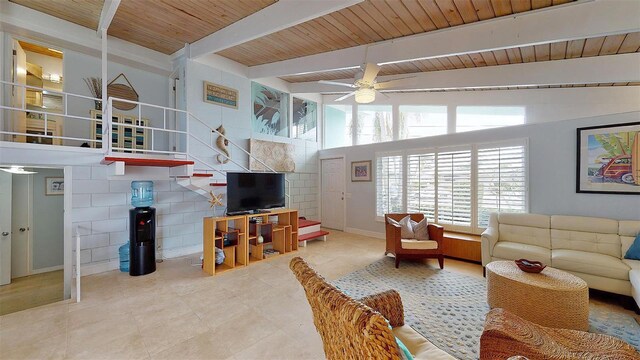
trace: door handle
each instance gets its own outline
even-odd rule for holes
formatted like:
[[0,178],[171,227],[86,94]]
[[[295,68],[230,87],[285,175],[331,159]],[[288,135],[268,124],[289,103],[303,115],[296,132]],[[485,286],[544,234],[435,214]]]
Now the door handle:
[[21,232],[25,232],[26,230],[24,227],[23,228],[19,228],[20,233]]
[[2,236],[8,236],[9,234],[9,232],[2,232]]

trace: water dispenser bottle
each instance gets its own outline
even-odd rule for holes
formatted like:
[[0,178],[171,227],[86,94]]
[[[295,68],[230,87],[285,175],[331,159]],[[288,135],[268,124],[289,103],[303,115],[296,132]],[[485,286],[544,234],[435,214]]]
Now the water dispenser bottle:
[[153,205],[153,181],[132,181],[131,186],[132,191],[131,204],[134,207],[148,207]]

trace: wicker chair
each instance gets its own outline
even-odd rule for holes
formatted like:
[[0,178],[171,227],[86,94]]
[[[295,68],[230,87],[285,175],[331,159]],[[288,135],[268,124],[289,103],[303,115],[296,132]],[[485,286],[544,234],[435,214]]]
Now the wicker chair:
[[423,241],[403,240],[401,237],[401,227],[391,224],[386,220],[389,218],[399,221],[410,214],[412,220],[418,222],[424,218],[423,214],[417,213],[409,214],[393,213],[391,214],[385,214],[386,240],[386,248],[385,255],[390,253],[395,256],[395,267],[398,268],[400,260],[406,258],[420,259],[429,258],[437,258],[441,270],[444,266],[443,239],[444,230],[442,226],[434,224],[428,224],[429,239],[437,243],[437,247],[432,249],[406,248],[415,246],[407,246],[409,245],[428,245]]
[[326,359],[400,359],[400,351],[395,339],[397,335],[417,358],[434,359],[455,359],[426,340],[408,326],[404,326],[404,313],[400,296],[395,290],[390,290],[363,298],[358,301],[351,298],[327,282],[311,268],[307,264],[301,257],[291,259],[290,267],[304,289],[313,313],[314,323],[322,339]]
[[480,340],[480,360],[501,360],[517,355],[524,356],[530,359],[567,360],[604,359],[627,360],[640,360],[640,354],[630,345],[623,341],[611,336],[574,330],[550,328],[535,324],[521,318],[503,309],[497,308],[490,311],[487,316],[483,333]]

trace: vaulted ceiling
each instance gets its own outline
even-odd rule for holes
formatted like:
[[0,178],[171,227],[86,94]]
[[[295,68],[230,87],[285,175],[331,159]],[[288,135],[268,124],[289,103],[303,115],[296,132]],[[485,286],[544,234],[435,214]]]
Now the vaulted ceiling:
[[[335,80],[350,82],[359,70],[356,65],[365,61],[381,63],[380,77],[408,74],[422,74],[505,66],[530,63],[563,61],[596,57],[611,57],[640,52],[640,21],[630,26],[621,23],[619,30],[605,24],[593,31],[574,32],[564,37],[536,38],[534,34],[551,31],[541,22],[536,29],[526,22],[516,22],[522,14],[553,18],[554,14],[562,13],[567,24],[552,18],[550,28],[567,32],[568,24],[576,28],[588,28],[593,23],[608,21],[614,25],[620,16],[612,14],[610,20],[602,10],[622,6],[640,15],[640,1],[636,7],[632,2],[601,0],[589,5],[589,1],[555,0],[326,0],[322,2],[308,0],[121,0],[108,28],[109,35],[170,55],[190,44],[197,56],[213,53],[247,66],[249,77],[280,76],[283,80],[299,85],[300,91],[312,91],[311,83],[320,80]],[[9,0],[14,3],[96,30],[107,5],[114,0]],[[639,78],[612,77],[610,82],[607,78],[561,83],[508,84],[504,86],[486,86],[481,88],[497,88],[638,85]],[[495,32],[486,29],[473,33],[474,26],[495,21],[512,21],[514,28],[497,27]],[[442,39],[453,39],[467,45],[468,49],[453,46],[448,51]],[[499,42],[510,35],[517,40]],[[447,38],[447,31],[461,36]],[[571,20],[572,9],[576,9],[576,18]],[[497,37],[495,46],[490,42]]]

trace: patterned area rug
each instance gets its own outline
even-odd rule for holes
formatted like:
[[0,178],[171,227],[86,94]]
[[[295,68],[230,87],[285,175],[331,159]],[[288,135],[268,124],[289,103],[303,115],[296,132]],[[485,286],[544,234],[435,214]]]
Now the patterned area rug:
[[[460,359],[477,359],[480,339],[486,314],[489,310],[486,300],[486,280],[443,270],[432,269],[420,263],[402,262],[399,269],[394,269],[394,258],[386,257],[334,281],[333,284],[355,298],[391,289],[397,290],[401,295],[405,311],[405,322],[441,349]],[[590,303],[590,332],[604,333],[623,339],[640,350],[640,327],[634,318],[625,314],[611,311],[606,306]]]

